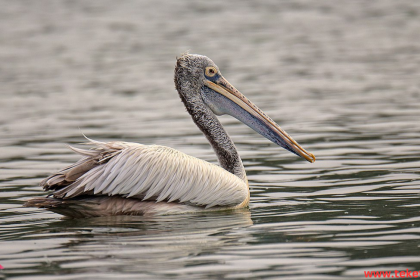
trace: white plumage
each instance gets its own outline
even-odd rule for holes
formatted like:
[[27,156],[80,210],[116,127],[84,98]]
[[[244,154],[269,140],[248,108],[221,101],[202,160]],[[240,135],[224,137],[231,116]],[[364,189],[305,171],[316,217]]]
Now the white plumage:
[[[247,183],[218,166],[165,146],[120,142],[113,142],[105,143],[89,139],[91,144],[95,146],[94,149],[87,150],[72,148],[75,152],[85,156],[71,167],[75,169],[80,168],[85,170],[84,165],[93,161],[97,162],[96,166],[85,173],[68,186],[56,192],[55,197],[69,199],[83,194],[106,195],[119,195],[125,197],[158,202],[165,201],[170,202],[174,201],[196,206],[204,206],[208,208],[215,206],[224,206],[232,207],[245,201],[249,195]],[[43,185],[52,185],[56,183],[56,177],[63,175],[70,170],[67,168],[44,180]]]

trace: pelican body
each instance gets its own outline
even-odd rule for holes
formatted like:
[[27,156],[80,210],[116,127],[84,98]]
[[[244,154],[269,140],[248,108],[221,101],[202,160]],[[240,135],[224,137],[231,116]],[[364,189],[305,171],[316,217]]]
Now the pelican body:
[[71,217],[88,217],[114,215],[159,215],[190,212],[244,208],[248,206],[250,198],[249,186],[243,164],[234,144],[215,115],[229,114],[247,125],[274,143],[311,162],[315,161],[314,155],[306,151],[271,119],[228,82],[221,74],[214,62],[205,56],[184,53],[177,61],[175,69],[175,85],[181,99],[194,122],[207,138],[218,158],[219,166],[185,154],[170,147],[123,142],[101,142],[88,139],[92,148],[88,150],[70,147],[76,152],[83,156],[80,160],[45,179],[40,184],[46,191],[53,191],[45,198],[33,198],[24,205],[44,208]]

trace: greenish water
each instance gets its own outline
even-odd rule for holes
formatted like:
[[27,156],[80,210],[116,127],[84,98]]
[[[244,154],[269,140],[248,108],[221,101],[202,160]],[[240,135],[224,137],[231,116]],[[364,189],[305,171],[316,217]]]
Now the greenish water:
[[[225,1],[0,1],[0,193],[0,264],[4,267],[0,274],[5,279],[237,279],[365,279],[364,271],[420,270],[420,70],[420,42],[417,38],[420,27],[420,3],[415,1],[264,1],[257,2]],[[216,163],[215,155],[184,109],[173,86],[174,57],[187,50],[206,55],[214,60],[228,80],[275,120],[309,151],[316,155],[317,161],[311,164],[276,146],[229,116],[220,118],[237,146],[246,168],[251,188],[251,208],[238,211],[150,218],[136,217],[115,217],[63,220],[60,215],[21,206],[29,198],[45,195],[38,184],[44,177],[78,159],[67,147],[84,141],[82,134],[103,141],[119,140],[166,145],[211,162]]]

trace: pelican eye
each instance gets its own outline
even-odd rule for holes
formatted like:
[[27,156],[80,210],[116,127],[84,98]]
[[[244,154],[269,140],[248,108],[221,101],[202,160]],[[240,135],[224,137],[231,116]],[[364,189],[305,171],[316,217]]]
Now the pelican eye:
[[206,67],[205,71],[205,75],[208,77],[214,77],[217,73],[217,69],[214,67]]

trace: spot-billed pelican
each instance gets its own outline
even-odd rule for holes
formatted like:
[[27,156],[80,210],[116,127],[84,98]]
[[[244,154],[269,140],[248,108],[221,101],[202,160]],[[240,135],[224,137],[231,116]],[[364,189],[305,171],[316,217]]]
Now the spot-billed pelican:
[[218,209],[235,209],[248,206],[250,198],[249,186],[244,167],[234,144],[215,115],[230,114],[276,144],[311,162],[315,161],[314,155],[306,151],[271,119],[228,82],[221,74],[219,69],[212,60],[203,55],[183,54],[177,61],[174,81],[180,97],[192,119],[207,138],[216,153],[220,166],[192,157],[169,147],[122,142],[101,142],[88,139],[93,149],[87,150],[70,147],[84,158],[40,182],[44,189],[53,191],[48,197],[31,199],[24,205],[44,208],[71,217],[86,217],[112,215],[147,215],[189,212]]

